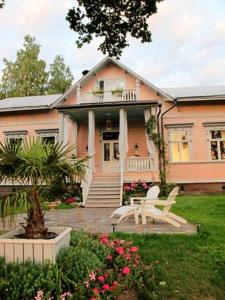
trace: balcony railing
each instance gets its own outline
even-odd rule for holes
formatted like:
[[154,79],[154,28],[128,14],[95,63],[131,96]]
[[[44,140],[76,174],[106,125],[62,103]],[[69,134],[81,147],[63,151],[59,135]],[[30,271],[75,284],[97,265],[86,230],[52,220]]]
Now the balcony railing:
[[150,157],[129,157],[125,159],[125,171],[130,172],[143,172],[152,171],[154,168],[154,158],[152,154]]
[[135,90],[122,90],[124,91],[114,92],[110,91],[98,92],[85,93],[81,93],[80,99],[80,103],[84,104],[89,103],[96,103],[107,102],[126,101],[132,101],[137,99]]

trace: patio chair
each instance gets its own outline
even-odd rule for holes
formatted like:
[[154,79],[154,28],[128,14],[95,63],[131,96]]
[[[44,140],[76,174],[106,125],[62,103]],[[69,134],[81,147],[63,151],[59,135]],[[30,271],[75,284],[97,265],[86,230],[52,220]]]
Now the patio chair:
[[[149,217],[154,220],[159,220],[164,221],[176,227],[180,227],[182,223],[183,224],[187,224],[187,221],[183,218],[171,212],[170,211],[172,205],[176,203],[175,199],[178,194],[179,189],[180,188],[176,187],[170,193],[167,199],[168,200],[147,200],[142,202],[141,207],[137,212],[136,210],[136,219],[138,219],[137,215],[141,214],[142,220],[142,224],[146,224],[146,217]],[[163,210],[160,209],[154,206],[164,206]]]
[[[148,191],[146,195],[146,197],[133,197],[129,198],[130,200],[130,205],[125,205],[118,208],[114,211],[113,212],[110,217],[112,218],[113,217],[116,215],[120,216],[117,222],[118,223],[119,223],[123,220],[125,220],[132,215],[136,216],[135,217],[135,221],[137,224],[138,222],[136,219],[137,217],[135,211],[140,209],[140,202],[146,200],[154,200],[158,197],[160,190],[158,186],[152,186]],[[135,202],[138,202],[138,204],[135,204]]]

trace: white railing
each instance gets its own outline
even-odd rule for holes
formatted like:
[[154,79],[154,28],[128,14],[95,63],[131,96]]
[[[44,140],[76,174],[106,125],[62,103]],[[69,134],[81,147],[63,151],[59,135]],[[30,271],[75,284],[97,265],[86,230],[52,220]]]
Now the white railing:
[[129,157],[125,159],[125,171],[130,172],[141,172],[152,171],[154,168],[154,158],[152,154],[150,157]]
[[137,99],[135,90],[126,90],[119,92],[105,91],[103,92],[81,93],[80,98],[80,102],[81,104],[90,103],[112,102],[121,101],[130,101],[135,100]]
[[86,172],[83,180],[81,186],[82,188],[82,192],[83,204],[84,206],[87,199],[88,195],[88,194],[92,180],[93,176],[94,162],[94,156],[93,156],[89,158],[87,162]]

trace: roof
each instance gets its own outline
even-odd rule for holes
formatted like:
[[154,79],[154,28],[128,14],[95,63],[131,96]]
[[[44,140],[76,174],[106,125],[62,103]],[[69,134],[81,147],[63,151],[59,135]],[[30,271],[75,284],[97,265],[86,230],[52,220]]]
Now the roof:
[[29,110],[42,109],[46,109],[51,108],[51,107],[61,95],[62,94],[57,94],[53,95],[44,95],[34,96],[20,97],[8,98],[1,100],[0,101],[0,112],[15,110],[13,111],[22,110]]
[[163,91],[136,73],[124,65],[119,61],[111,57],[106,57],[85,75],[72,85],[70,89],[63,94],[57,101],[55,105],[59,104],[63,101],[73,92],[76,87],[80,85],[91,77],[97,72],[104,68],[107,64],[112,63],[124,70],[128,73],[132,75],[136,78],[138,79],[152,89],[171,100],[173,100],[169,95],[165,95]]
[[162,91],[167,95],[168,95],[174,99],[177,98],[196,98],[213,97],[217,98],[222,97],[220,98],[225,98],[225,85],[216,85],[214,86],[203,86],[183,87],[175,87],[161,88]]

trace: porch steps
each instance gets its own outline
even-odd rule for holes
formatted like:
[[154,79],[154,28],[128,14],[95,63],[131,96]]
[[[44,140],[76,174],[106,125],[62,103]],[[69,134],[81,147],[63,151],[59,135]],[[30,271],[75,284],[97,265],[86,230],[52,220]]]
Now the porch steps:
[[89,191],[85,206],[88,207],[118,207],[120,204],[120,179],[119,174],[96,174],[93,178]]

